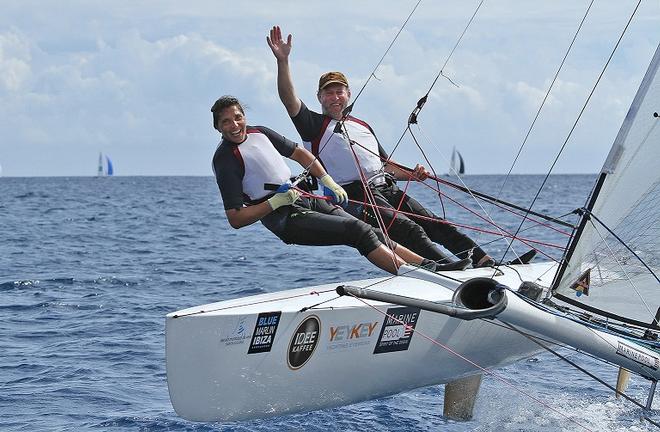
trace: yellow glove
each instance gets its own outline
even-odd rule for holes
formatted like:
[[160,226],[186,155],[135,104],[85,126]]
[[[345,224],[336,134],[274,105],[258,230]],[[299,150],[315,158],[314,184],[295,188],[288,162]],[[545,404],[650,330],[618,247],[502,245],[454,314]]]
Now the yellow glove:
[[300,197],[300,193],[294,189],[289,189],[287,192],[277,193],[267,200],[272,209],[275,210],[283,206],[292,204]]
[[348,202],[348,196],[344,189],[334,181],[330,175],[327,174],[319,179],[323,184],[332,194],[335,202],[336,203],[341,205]]

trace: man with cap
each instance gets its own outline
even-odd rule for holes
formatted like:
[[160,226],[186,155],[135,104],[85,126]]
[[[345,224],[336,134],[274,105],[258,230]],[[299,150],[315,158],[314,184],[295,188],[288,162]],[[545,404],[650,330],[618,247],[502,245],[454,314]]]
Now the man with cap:
[[[279,96],[307,148],[323,165],[327,171],[346,191],[352,202],[347,207],[348,212],[359,218],[363,218],[374,226],[384,225],[392,239],[424,257],[436,261],[448,260],[434,242],[439,243],[461,259],[471,258],[475,267],[495,265],[494,260],[467,236],[432,213],[396,186],[395,179],[424,181],[428,176],[426,169],[419,164],[410,172],[391,162],[377,139],[373,129],[365,122],[350,115],[343,119],[343,112],[349,103],[351,94],[347,78],[340,72],[328,72],[320,76],[317,97],[322,109],[322,114],[311,110],[296,96],[288,61],[292,46],[292,36],[288,35],[287,42],[283,41],[280,26],[275,26],[270,31],[267,42],[277,60],[278,73],[277,80]],[[369,206],[363,206],[355,203],[370,202],[378,207],[378,212]],[[402,212],[421,216],[406,216]]]

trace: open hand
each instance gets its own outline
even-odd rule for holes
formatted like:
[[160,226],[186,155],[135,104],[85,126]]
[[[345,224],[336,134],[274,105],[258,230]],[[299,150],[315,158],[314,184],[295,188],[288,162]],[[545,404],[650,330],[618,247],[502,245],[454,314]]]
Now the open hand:
[[283,60],[287,59],[289,55],[292,48],[292,36],[293,35],[289,34],[285,43],[282,38],[282,34],[281,30],[279,26],[274,26],[270,31],[270,35],[266,37],[267,42],[277,60]]

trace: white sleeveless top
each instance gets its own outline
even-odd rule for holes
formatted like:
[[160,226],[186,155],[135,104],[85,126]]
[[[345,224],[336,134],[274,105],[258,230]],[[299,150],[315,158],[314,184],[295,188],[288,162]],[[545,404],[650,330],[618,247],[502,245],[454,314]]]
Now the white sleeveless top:
[[[367,179],[382,171],[383,165],[379,155],[379,146],[376,138],[365,123],[358,119],[350,117],[343,122],[347,135],[333,132],[338,120],[330,120],[320,140],[319,147],[319,157],[327,171],[338,184],[343,185],[360,180],[360,174],[358,168],[358,164]],[[311,142],[304,142],[304,146],[313,153]],[[353,145],[349,145],[348,138],[352,141]]]
[[277,151],[269,139],[263,134],[255,129],[248,129],[247,139],[236,147],[243,161],[245,172],[242,182],[243,192],[250,197],[251,200],[258,200],[268,195],[274,192],[264,188],[264,184],[271,184],[280,185],[290,179],[291,175],[291,170],[284,160],[283,156]]

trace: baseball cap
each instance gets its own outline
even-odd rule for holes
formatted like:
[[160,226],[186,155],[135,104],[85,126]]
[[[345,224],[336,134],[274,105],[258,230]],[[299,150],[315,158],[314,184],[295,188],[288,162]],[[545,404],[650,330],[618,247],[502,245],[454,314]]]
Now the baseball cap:
[[338,83],[348,87],[348,81],[344,74],[336,71],[334,71],[325,73],[320,77],[319,82],[318,90],[321,90],[327,86],[334,83]]

